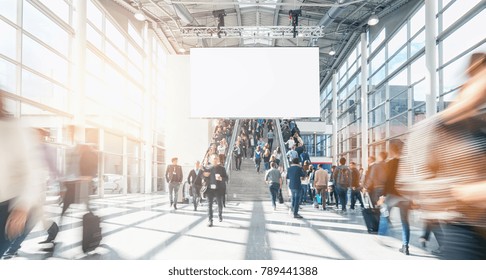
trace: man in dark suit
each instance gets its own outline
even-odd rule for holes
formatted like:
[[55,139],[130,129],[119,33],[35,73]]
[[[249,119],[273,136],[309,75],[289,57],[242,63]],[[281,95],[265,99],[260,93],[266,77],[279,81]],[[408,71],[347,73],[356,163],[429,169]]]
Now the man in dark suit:
[[177,164],[179,158],[175,157],[171,160],[172,164],[167,167],[166,174],[165,173],[166,180],[169,185],[169,187],[170,207],[174,206],[175,211],[177,208],[178,192],[183,178],[183,174],[181,166]]
[[193,195],[194,211],[197,211],[197,207],[199,202],[201,199],[200,191],[202,186],[202,175],[203,173],[200,167],[200,162],[196,160],[195,167],[195,168],[191,170],[188,176],[187,181],[190,185],[192,190]]
[[226,185],[228,178],[225,167],[221,165],[219,157],[214,153],[211,157],[212,166],[205,170],[204,171],[203,175],[208,184],[206,194],[208,201],[208,226],[211,227],[213,226],[213,203],[215,197],[218,205],[218,213],[220,222],[222,221],[223,201],[223,196],[225,195]]

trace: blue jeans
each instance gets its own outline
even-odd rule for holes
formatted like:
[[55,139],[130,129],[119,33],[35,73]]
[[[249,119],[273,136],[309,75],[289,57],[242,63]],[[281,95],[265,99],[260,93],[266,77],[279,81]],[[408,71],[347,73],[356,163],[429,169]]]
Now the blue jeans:
[[291,190],[292,198],[292,207],[294,215],[298,215],[300,201],[301,199],[301,195],[302,191],[299,187],[299,189],[289,189]]
[[278,193],[280,186],[278,183],[273,183],[269,185],[270,195],[271,193],[272,205],[274,207],[276,207],[276,201],[278,194]]
[[301,203],[306,202],[307,202],[307,194],[309,190],[309,185],[305,184],[302,184],[301,187],[301,197],[300,201]]
[[378,234],[379,235],[383,235],[383,236],[388,234],[389,224],[388,220],[389,218],[390,217],[385,217],[382,215],[380,215],[379,225]]
[[0,202],[0,252],[0,256],[2,256],[6,250],[7,250],[11,243],[11,241],[5,238],[5,232],[6,224],[9,214],[9,205],[10,201]]
[[403,202],[399,202],[397,206],[399,207],[400,211],[400,215],[402,226],[402,239],[403,245],[408,245],[410,240],[410,227],[408,215],[409,215],[410,203],[407,201],[401,201]]

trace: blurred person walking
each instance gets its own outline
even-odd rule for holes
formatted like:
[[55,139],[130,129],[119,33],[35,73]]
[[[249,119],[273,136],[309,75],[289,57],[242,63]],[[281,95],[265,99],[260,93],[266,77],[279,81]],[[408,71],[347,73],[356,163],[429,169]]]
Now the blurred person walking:
[[178,159],[179,158],[175,157],[171,159],[172,164],[167,167],[165,176],[166,180],[169,185],[169,191],[170,207],[174,207],[175,210],[177,210],[178,195],[179,189],[183,179],[183,173],[182,168],[178,163]]
[[368,193],[369,191],[371,201],[374,207],[376,206],[379,199],[383,194],[387,179],[386,160],[388,155],[387,152],[381,151],[378,156],[378,162],[371,163],[372,167],[370,167],[369,171],[370,173],[366,184],[368,188]]
[[[346,167],[346,159],[342,157],[339,161],[340,165],[336,169],[334,173],[333,172],[335,186],[334,186],[337,191],[342,209],[341,210],[346,213],[347,197],[347,189],[351,186],[352,182],[352,175],[351,171],[347,165]],[[338,209],[338,207],[335,208]]]
[[350,169],[352,173],[351,195],[351,202],[350,209],[354,211],[355,207],[356,201],[359,201],[361,205],[361,208],[364,208],[364,205],[361,194],[361,190],[362,188],[360,182],[360,178],[361,172],[357,169],[356,164],[355,162],[351,162],[350,165]]
[[33,141],[15,120],[9,118],[8,114],[4,109],[2,96],[0,98],[0,156],[0,197],[0,257],[7,250],[13,240],[22,234],[25,228],[29,212],[39,196],[39,191],[36,187],[38,177],[35,175],[37,171],[35,161],[35,150],[30,141]]
[[298,214],[299,209],[299,205],[301,198],[302,189],[301,184],[301,179],[305,179],[306,175],[299,163],[299,159],[295,157],[292,161],[292,165],[288,168],[287,172],[286,177],[289,181],[289,187],[291,191],[292,199],[292,204],[291,211],[293,211],[293,217],[299,219],[303,217]]
[[207,183],[207,187],[206,194],[208,201],[208,227],[213,227],[213,207],[214,199],[216,199],[218,207],[218,213],[219,221],[222,222],[223,218],[223,201],[226,190],[226,183],[228,179],[227,173],[225,167],[221,165],[218,155],[212,155],[211,160],[212,164],[210,168],[204,170],[203,175]]
[[272,204],[274,212],[276,209],[276,201],[278,194],[281,189],[282,181],[281,173],[278,169],[277,170],[278,166],[275,162],[271,163],[271,169],[266,172],[265,176],[265,180],[268,185],[270,191]]
[[262,160],[263,153],[260,146],[257,146],[254,155],[254,160],[257,173],[260,173],[261,160]]
[[234,146],[233,149],[232,153],[234,158],[235,158],[235,169],[238,170],[236,171],[241,170],[242,158],[242,151],[241,146],[239,141],[237,141]]
[[268,171],[270,168],[270,161],[271,153],[269,149],[265,149],[265,151],[263,155],[263,159],[264,167],[265,171]]
[[[269,127],[267,135],[268,142],[270,151],[272,150],[273,144],[274,139],[275,135],[271,127]],[[270,126],[272,125],[270,124],[269,124]]]
[[191,187],[193,195],[193,199],[194,211],[197,211],[198,204],[199,204],[202,198],[201,197],[202,179],[202,177],[203,179],[201,166],[199,161],[196,161],[194,169],[191,170],[188,175],[187,180],[188,183]]
[[320,194],[321,200],[320,204],[316,199],[316,201],[318,205],[322,205],[322,210],[326,210],[326,200],[328,184],[329,179],[329,175],[326,169],[324,169],[324,164],[320,164],[314,174],[314,186],[316,190],[316,196]]
[[274,150],[273,154],[275,157],[277,165],[281,165],[280,164],[281,161],[283,156],[281,151],[280,147],[278,147]]

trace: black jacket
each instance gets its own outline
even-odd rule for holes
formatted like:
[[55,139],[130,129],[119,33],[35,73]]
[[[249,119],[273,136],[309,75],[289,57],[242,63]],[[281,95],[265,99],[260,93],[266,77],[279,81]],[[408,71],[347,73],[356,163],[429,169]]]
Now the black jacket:
[[183,179],[183,174],[182,169],[180,165],[169,165],[167,168],[165,176],[168,183],[174,182],[179,183],[181,183]]
[[356,168],[350,168],[352,172],[352,180],[351,187],[355,187],[358,188],[360,184],[360,173],[358,169]]
[[395,158],[393,158],[386,163],[387,169],[387,178],[385,186],[384,195],[390,194],[393,195],[400,196],[395,187],[395,183],[398,169],[399,161],[399,159]]
[[[207,185],[207,191],[217,192],[223,195],[226,191],[226,183],[228,180],[228,175],[227,175],[225,167],[224,167],[220,165],[215,165],[217,166],[212,166],[204,170],[204,172],[210,172],[210,173],[209,177],[203,179],[206,181]],[[215,177],[215,174],[220,174],[221,178],[222,176],[222,181],[217,181]],[[216,185],[216,189],[211,189],[211,184],[215,184]]]
[[195,169],[192,169],[189,174],[187,178],[187,182],[191,185],[202,186],[203,170],[204,169],[200,169],[198,174],[196,176],[196,172]]

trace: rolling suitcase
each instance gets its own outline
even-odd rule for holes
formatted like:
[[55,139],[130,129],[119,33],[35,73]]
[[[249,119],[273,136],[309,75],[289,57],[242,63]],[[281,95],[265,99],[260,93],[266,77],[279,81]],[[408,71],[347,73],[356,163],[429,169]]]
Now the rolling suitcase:
[[362,214],[368,231],[368,233],[377,233],[378,231],[380,215],[380,209],[378,208],[366,208],[362,210]]
[[100,218],[89,211],[87,214],[83,215],[83,228],[82,249],[84,253],[92,251],[98,247],[102,238],[100,223]]

